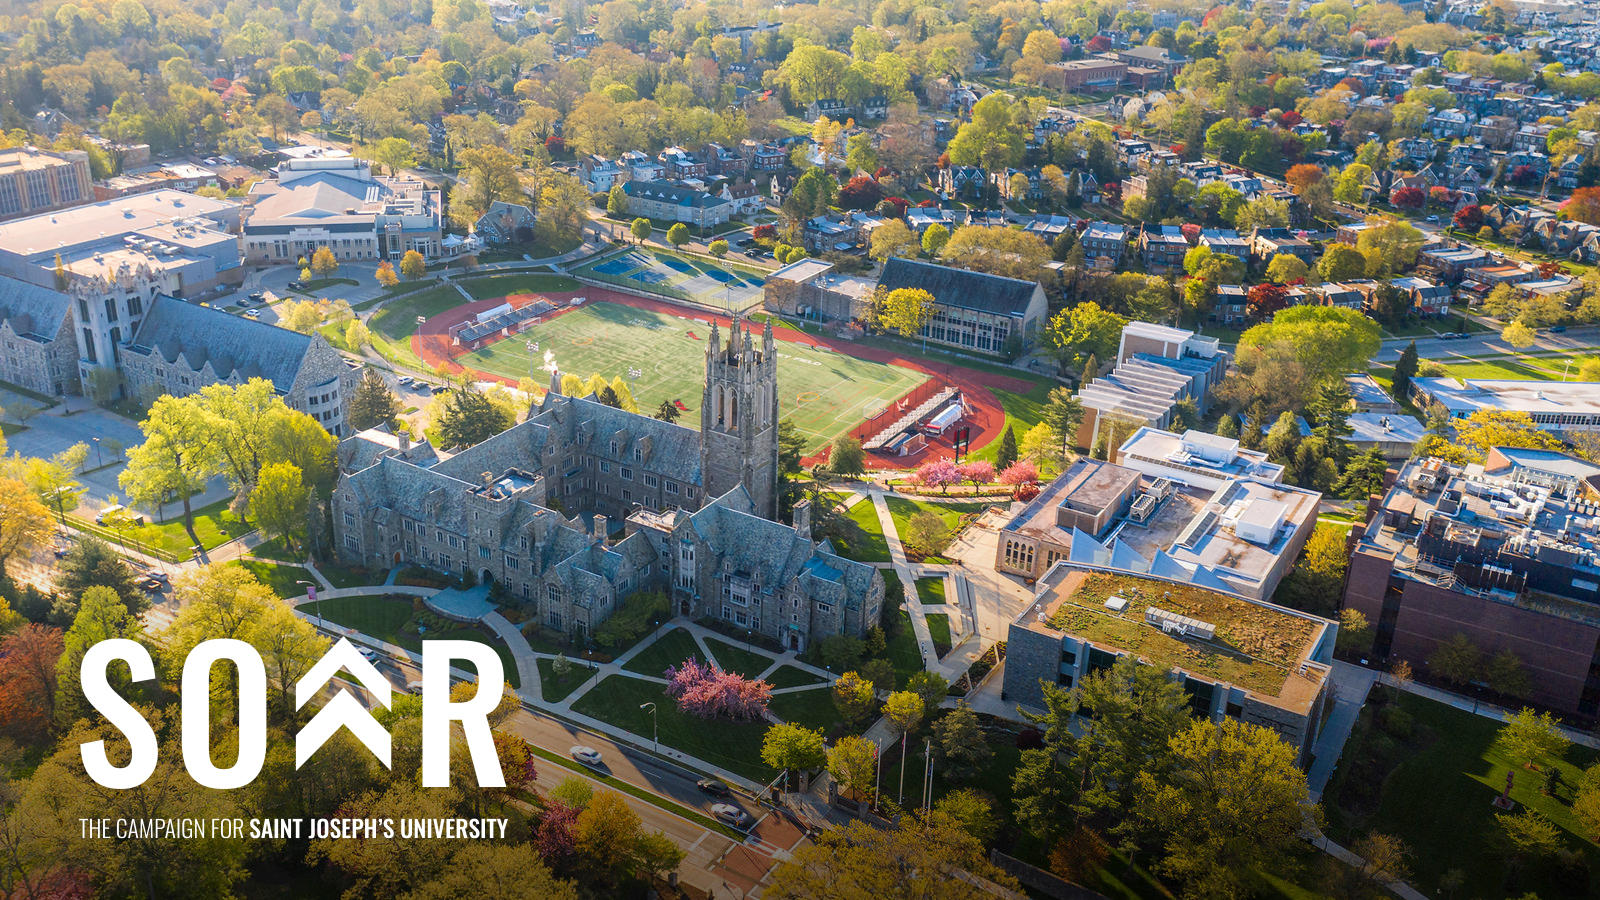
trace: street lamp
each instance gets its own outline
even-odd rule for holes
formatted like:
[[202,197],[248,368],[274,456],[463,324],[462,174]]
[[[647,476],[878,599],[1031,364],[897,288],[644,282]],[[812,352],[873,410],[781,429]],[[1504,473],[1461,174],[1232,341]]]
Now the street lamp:
[[648,708],[651,714],[652,721],[653,743],[653,751],[659,753],[658,726],[656,704],[653,702],[646,702],[640,705],[641,710]]
[[97,468],[103,467],[103,456],[101,450],[101,437],[92,437],[91,440],[95,448],[97,461]]
[[[309,605],[316,602],[316,583],[304,580],[297,580],[296,584],[306,588],[307,601]],[[320,612],[320,605],[317,605],[316,616],[317,614],[317,626],[319,630],[322,628],[322,618]]]

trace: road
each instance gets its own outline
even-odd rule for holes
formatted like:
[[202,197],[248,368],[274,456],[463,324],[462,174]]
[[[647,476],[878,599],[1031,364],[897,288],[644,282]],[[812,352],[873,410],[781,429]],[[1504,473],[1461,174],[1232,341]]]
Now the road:
[[[679,869],[680,881],[719,897],[747,897],[759,892],[759,886],[771,868],[805,840],[804,829],[793,816],[737,794],[727,799],[715,799],[697,789],[697,775],[525,706],[500,728],[560,757],[569,758],[572,746],[583,745],[599,750],[605,764],[600,773],[640,788],[677,805],[710,817],[713,803],[728,803],[738,806],[755,821],[743,842],[650,802],[619,791],[625,802],[638,814],[645,828],[662,831],[688,854]],[[542,758],[536,761],[538,787],[544,793],[574,776],[589,782],[597,789],[616,790],[581,766],[572,769]],[[378,668],[398,691],[421,678],[420,669],[411,661],[382,656]],[[373,699],[356,685],[346,687],[370,707]]]
[[[1496,354],[1508,354],[1544,351],[1555,353],[1576,353],[1593,349],[1600,341],[1600,326],[1572,327],[1561,333],[1538,331],[1534,346],[1519,350],[1506,345],[1497,332],[1473,333],[1459,339],[1415,338],[1419,357],[1423,359],[1448,360],[1454,357],[1478,357]],[[1385,339],[1376,359],[1381,362],[1394,362],[1414,338],[1402,338]]]

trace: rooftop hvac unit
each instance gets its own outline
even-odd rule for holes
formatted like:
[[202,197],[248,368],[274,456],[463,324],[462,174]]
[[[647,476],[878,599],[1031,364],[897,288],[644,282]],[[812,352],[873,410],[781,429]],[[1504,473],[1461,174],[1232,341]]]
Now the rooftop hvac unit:
[[1105,602],[1105,606],[1109,609],[1115,612],[1121,612],[1125,610],[1129,604],[1128,599],[1119,595],[1108,598]]
[[1146,623],[1159,628],[1165,633],[1181,637],[1190,637],[1208,641],[1213,640],[1215,636],[1215,625],[1153,607],[1148,607],[1145,614]]

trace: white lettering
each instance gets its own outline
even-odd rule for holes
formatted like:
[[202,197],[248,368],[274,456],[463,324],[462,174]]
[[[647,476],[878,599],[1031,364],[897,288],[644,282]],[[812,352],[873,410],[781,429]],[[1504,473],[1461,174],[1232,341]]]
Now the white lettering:
[[[488,717],[501,700],[504,678],[502,663],[497,653],[487,645],[473,641],[428,641],[423,644],[422,786],[427,787],[449,787],[450,722],[461,721],[479,787],[505,787]],[[471,699],[461,703],[452,702],[450,696],[450,666],[456,658],[472,662],[478,674],[478,692]]]
[[153,663],[147,650],[137,642],[126,639],[111,639],[96,643],[85,653],[80,670],[80,681],[86,699],[114,727],[126,735],[131,746],[130,760],[126,766],[118,767],[111,764],[105,752],[104,741],[98,740],[82,744],[80,750],[86,771],[97,784],[114,789],[130,789],[143,783],[154,772],[158,757],[158,747],[153,730],[139,712],[112,689],[107,680],[107,667],[112,659],[128,662],[132,682],[143,682],[154,678]]

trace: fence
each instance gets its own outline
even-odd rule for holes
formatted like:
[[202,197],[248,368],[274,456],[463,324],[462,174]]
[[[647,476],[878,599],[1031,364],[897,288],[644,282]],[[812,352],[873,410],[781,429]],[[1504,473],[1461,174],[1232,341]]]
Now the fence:
[[926,402],[940,392],[950,387],[949,383],[941,377],[930,377],[899,398],[851,429],[849,435],[865,444],[868,440],[893,424],[898,416]]

